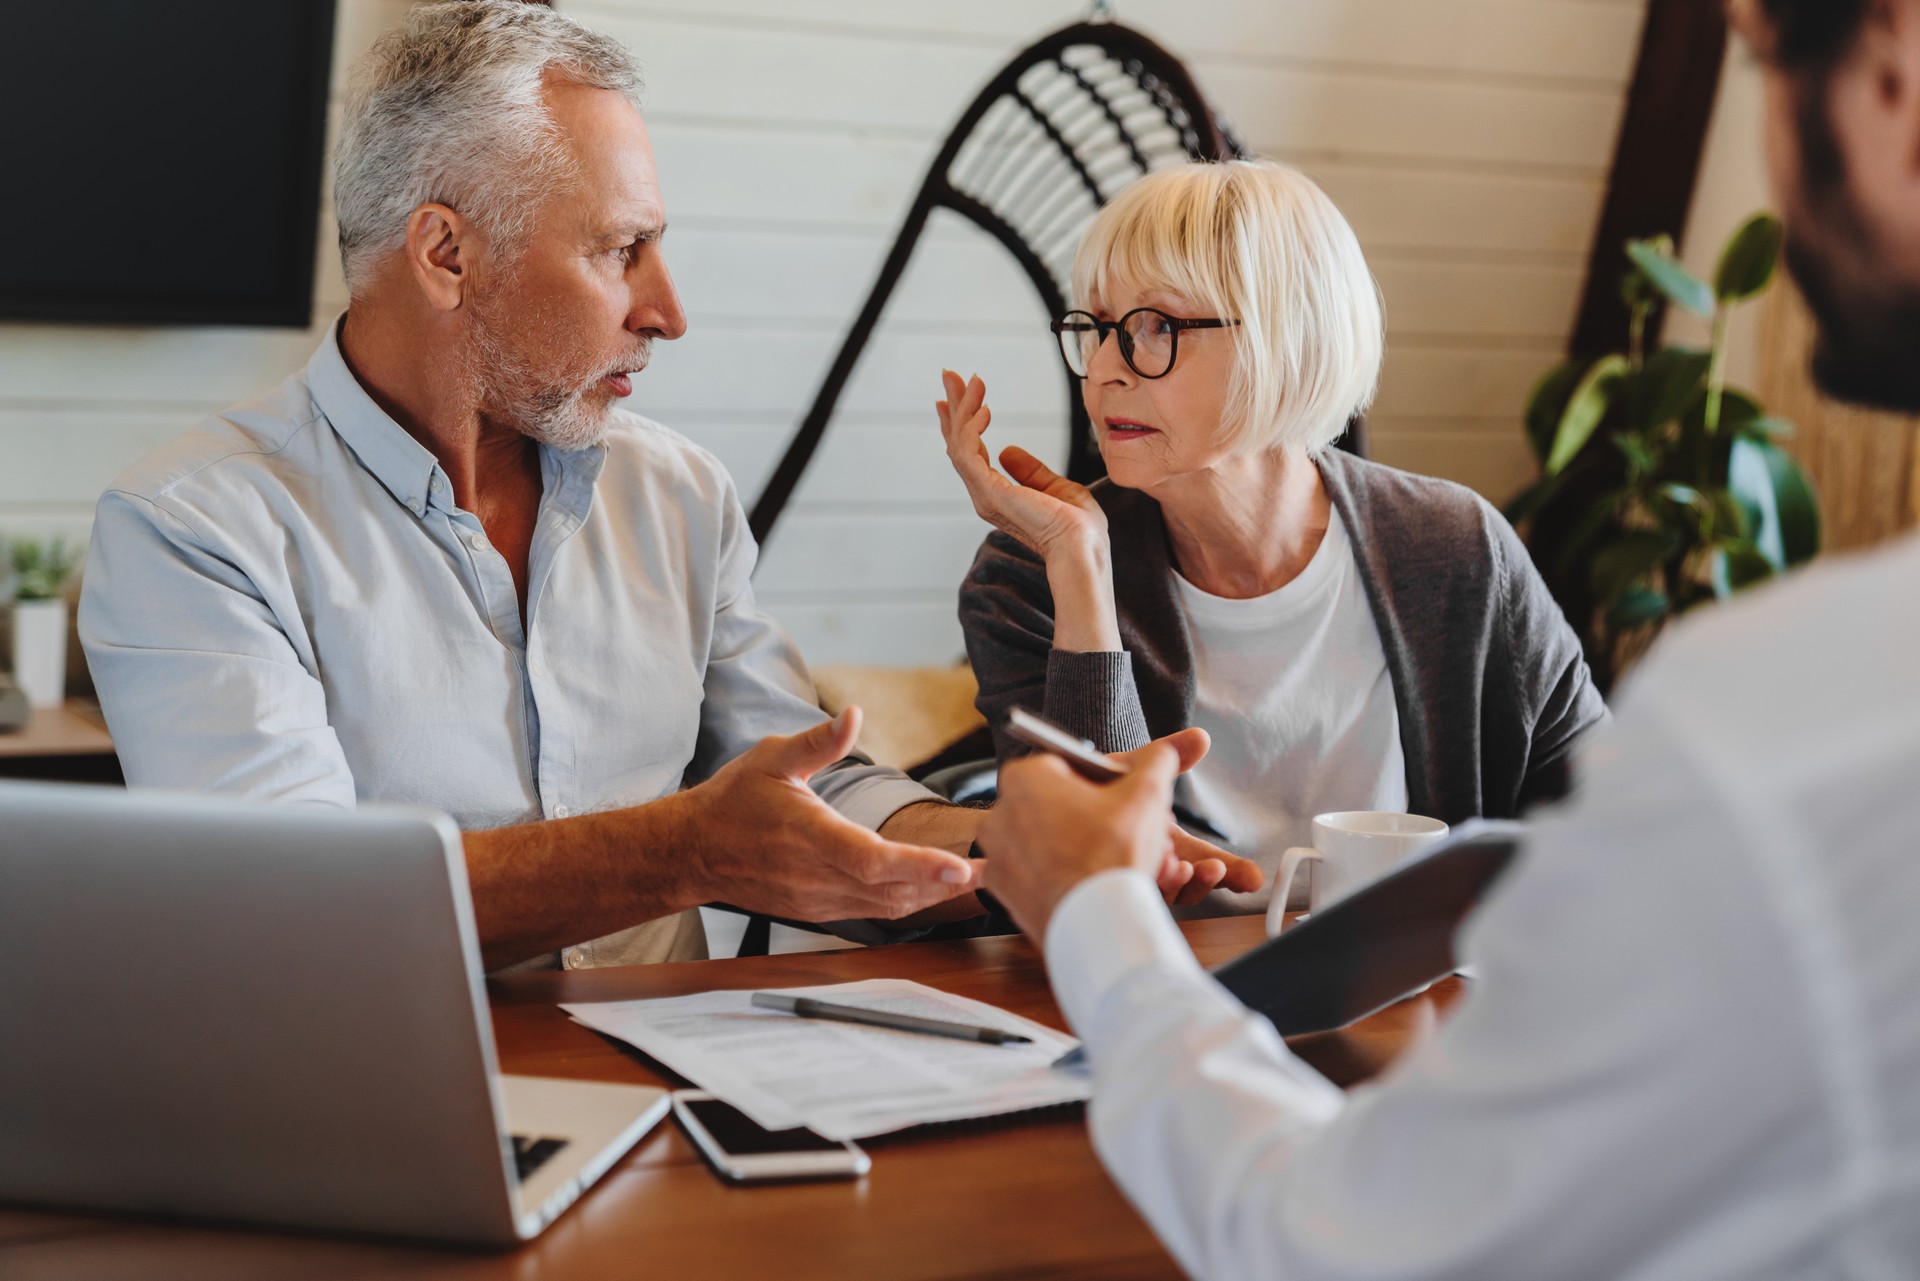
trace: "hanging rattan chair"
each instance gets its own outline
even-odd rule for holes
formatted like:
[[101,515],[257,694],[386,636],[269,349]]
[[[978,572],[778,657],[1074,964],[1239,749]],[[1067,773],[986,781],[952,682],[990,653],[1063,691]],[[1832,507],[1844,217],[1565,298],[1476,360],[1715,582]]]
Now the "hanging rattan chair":
[[[1224,120],[1211,110],[1180,60],[1145,35],[1114,21],[1089,21],[1057,30],[1018,54],[969,104],[937,153],[871,289],[833,360],[808,411],[749,516],[754,537],[764,545],[830,425],[834,409],[936,208],[949,210],[979,227],[1008,249],[1034,286],[1049,317],[1064,313],[1072,257],[1088,224],[1103,205],[1128,184],[1149,171],[1182,162],[1244,157],[1247,153]],[[1067,475],[1084,483],[1102,474],[1076,382],[1062,370],[1070,430]],[[1341,444],[1362,453],[1364,424],[1356,420]],[[1051,342],[1043,331],[1034,341]]]

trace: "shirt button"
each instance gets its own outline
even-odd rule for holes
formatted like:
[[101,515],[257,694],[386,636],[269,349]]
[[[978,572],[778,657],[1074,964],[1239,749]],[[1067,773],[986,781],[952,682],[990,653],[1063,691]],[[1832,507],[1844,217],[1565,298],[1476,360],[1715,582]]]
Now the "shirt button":
[[443,488],[443,482],[441,478],[437,473],[430,477],[429,487],[430,491],[437,494],[441,492]]
[[529,670],[533,675],[543,677],[546,675],[546,669],[543,663],[536,658],[529,661]]
[[568,806],[564,804],[556,804],[552,811],[555,818],[565,818],[569,816],[571,812]]
[[477,534],[471,534],[467,540],[468,544],[474,551],[482,551],[486,549],[487,544],[484,536]]
[[577,969],[586,967],[587,959],[583,949],[574,949],[567,954],[566,961],[569,968]]

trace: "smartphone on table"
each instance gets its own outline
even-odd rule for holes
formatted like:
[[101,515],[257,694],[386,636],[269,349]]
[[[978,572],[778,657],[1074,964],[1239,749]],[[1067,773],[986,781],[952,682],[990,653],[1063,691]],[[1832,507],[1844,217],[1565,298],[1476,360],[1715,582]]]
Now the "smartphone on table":
[[704,1091],[684,1090],[672,1094],[672,1111],[704,1157],[723,1178],[735,1182],[811,1179],[854,1178],[867,1174],[871,1164],[869,1156],[851,1143],[831,1140],[803,1127],[776,1131],[765,1129],[737,1108]]

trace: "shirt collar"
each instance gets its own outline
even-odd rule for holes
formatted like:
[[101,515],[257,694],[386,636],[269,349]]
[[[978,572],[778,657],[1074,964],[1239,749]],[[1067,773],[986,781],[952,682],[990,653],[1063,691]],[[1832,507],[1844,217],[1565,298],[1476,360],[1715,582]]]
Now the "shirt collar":
[[544,444],[540,446],[543,486],[548,499],[563,516],[569,533],[584,522],[591,508],[596,485],[607,460],[609,446],[603,441],[585,449],[566,451]]
[[[339,331],[346,313],[336,318],[309,362],[305,376],[313,398],[338,436],[345,441],[360,461],[401,505],[418,517],[434,506],[454,509],[451,485],[432,453],[379,407],[348,367],[339,346]],[[557,474],[562,484],[562,502],[571,515],[583,520],[595,485],[606,460],[607,448],[604,443],[579,451],[562,451],[541,444],[542,482],[551,494]]]
[[330,327],[308,364],[305,378],[315,401],[337,435],[348,444],[360,461],[402,506],[421,517],[436,498],[450,498],[450,488],[432,453],[379,407],[347,366],[339,346],[339,332],[344,313]]

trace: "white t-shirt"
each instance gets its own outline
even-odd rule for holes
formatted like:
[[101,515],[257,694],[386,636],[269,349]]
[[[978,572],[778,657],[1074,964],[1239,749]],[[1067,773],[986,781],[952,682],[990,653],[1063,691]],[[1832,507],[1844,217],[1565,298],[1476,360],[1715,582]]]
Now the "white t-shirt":
[[1228,599],[1205,593],[1176,574],[1176,591],[1187,625],[1195,663],[1194,722],[1213,738],[1210,753],[1191,775],[1199,811],[1229,838],[1236,852],[1257,862],[1269,873],[1266,885],[1249,895],[1217,891],[1195,912],[1204,915],[1265,911],[1279,859],[1290,846],[1311,844],[1311,819],[1318,813],[1352,810],[1405,811],[1408,798],[1397,708],[1383,649],[1347,533],[1335,510],[1323,541],[1302,573],[1277,591],[1253,599]]

